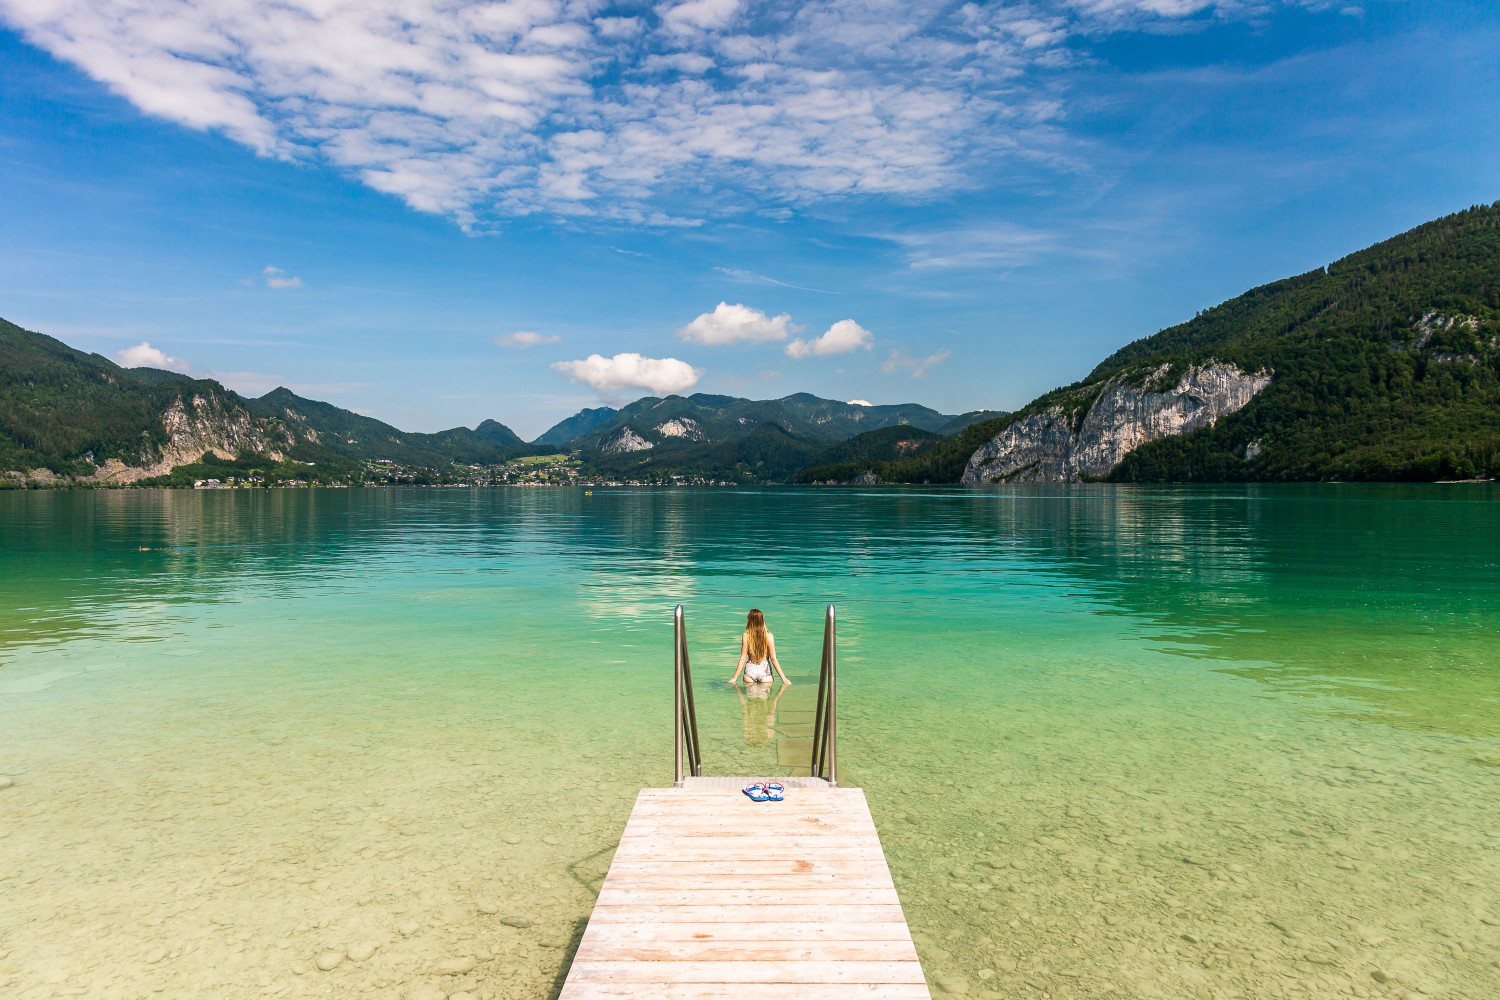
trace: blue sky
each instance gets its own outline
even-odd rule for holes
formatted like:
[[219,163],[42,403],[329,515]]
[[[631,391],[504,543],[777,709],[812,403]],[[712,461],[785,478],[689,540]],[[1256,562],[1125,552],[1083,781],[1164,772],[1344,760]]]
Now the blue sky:
[[280,384],[421,431],[497,418],[529,438],[580,407],[673,390],[922,402],[948,412],[1009,407],[1082,376],[1109,351],[1262,282],[1305,271],[1436,216],[1500,196],[1500,11],[1486,3],[1061,0],[987,4],[858,2],[452,3],[441,0],[291,0],[275,7],[246,0],[0,0],[0,316],[122,361],[173,365],[256,395]]

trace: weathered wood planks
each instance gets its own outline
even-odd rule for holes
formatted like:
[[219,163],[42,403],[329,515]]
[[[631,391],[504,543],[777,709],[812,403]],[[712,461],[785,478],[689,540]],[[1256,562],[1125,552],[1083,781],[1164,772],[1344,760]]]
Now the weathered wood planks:
[[788,789],[782,803],[754,803],[735,789],[645,789],[638,798],[565,983],[560,1000],[931,1000],[863,792],[857,789]]

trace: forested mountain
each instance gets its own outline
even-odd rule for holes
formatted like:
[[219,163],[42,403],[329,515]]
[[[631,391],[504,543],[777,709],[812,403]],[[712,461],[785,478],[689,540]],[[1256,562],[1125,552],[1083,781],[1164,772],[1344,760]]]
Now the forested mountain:
[[564,446],[577,439],[582,437],[611,420],[618,411],[611,407],[586,408],[556,424],[535,439],[532,443],[555,446]]
[[955,419],[919,404],[869,405],[828,400],[804,392],[775,400],[756,400],[700,393],[689,396],[645,397],[625,406],[606,421],[584,435],[565,443],[586,453],[614,454],[686,447],[696,443],[723,443],[743,437],[757,426],[774,424],[793,437],[825,442],[839,441],[868,430],[907,425],[934,431]]
[[412,434],[326,403],[303,399],[282,387],[257,399],[243,397],[216,382],[149,368],[123,368],[104,357],[75,350],[60,341],[0,320],[0,471],[9,481],[69,479],[92,483],[125,483],[158,479],[209,454],[224,459],[261,455],[270,463],[293,462],[300,469],[349,470],[368,460],[384,459],[411,464],[490,462],[535,450],[498,422],[486,421],[473,430],[458,428],[434,434]]
[[[1046,394],[1004,419],[984,422],[911,460],[872,463],[865,469],[893,482],[1040,481],[1097,476],[1117,481],[1212,481],[1425,480],[1500,475],[1500,207],[1499,203],[1449,215],[1303,275],[1261,286],[1180,324],[1125,346],[1100,363],[1084,380]],[[807,470],[803,478],[831,478],[847,470]]]
[[418,467],[487,463],[564,447],[589,475],[658,481],[681,475],[761,482],[927,482],[1419,480],[1500,475],[1500,209],[1500,202],[1447,216],[1303,275],[1267,284],[1115,352],[1077,383],[1047,393],[1013,414],[978,410],[954,418],[920,405],[866,406],[801,394],[761,401],[709,394],[643,398],[624,407],[584,409],[527,445],[497,422],[420,435],[282,389],[248,400],[210,380],[150,369],[129,369],[0,320],[0,477],[12,483],[56,477],[86,483],[154,481],[211,453],[226,461],[252,455],[302,468],[349,469],[379,458]]

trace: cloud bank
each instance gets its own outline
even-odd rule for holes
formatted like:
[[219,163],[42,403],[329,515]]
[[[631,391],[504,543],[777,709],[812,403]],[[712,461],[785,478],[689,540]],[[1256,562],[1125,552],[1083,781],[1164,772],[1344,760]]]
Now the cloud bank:
[[681,392],[697,383],[703,374],[702,370],[675,358],[655,359],[645,357],[638,353],[619,353],[608,359],[596,353],[585,359],[554,363],[553,369],[567,376],[570,380],[588,385],[601,393],[610,393],[628,389],[643,389],[655,395],[667,395]]
[[924,357],[914,357],[899,349],[893,349],[881,366],[883,371],[888,374],[894,374],[904,371],[914,378],[921,378],[951,355],[951,350],[944,349]]
[[740,342],[785,341],[794,328],[788,313],[772,318],[762,311],[740,304],[731,305],[721,301],[713,312],[701,314],[679,331],[679,336],[686,340],[706,345],[723,345]]
[[190,363],[182,359],[171,356],[153,346],[147,341],[143,341],[139,344],[124,348],[116,352],[116,357],[120,366],[128,368],[147,367],[177,372],[183,374],[191,374],[194,370]]
[[785,347],[786,356],[798,359],[811,355],[824,356],[849,352],[860,348],[869,349],[873,341],[873,334],[850,318],[835,323],[822,335],[811,340],[794,340]]
[[275,289],[302,288],[304,284],[300,277],[287,275],[283,269],[268,265],[263,271],[265,283],[268,288]]
[[512,333],[501,335],[494,338],[493,343],[503,348],[516,349],[527,349],[533,347],[560,342],[561,337],[557,335],[545,335],[532,331],[517,331]]
[[[33,44],[77,66],[151,116],[227,136],[265,156],[326,163],[422,211],[445,214],[464,222],[539,212],[658,224],[689,222],[720,207],[804,204],[832,197],[918,197],[972,185],[1005,157],[1050,157],[1065,110],[1047,74],[1078,60],[1076,38],[1195,19],[1259,16],[1274,5],[1330,6],[1320,0],[1021,0],[980,5],[938,0],[697,0],[605,5],[597,0],[277,0],[0,0],[0,16]],[[684,213],[671,196],[678,190],[692,197]]]

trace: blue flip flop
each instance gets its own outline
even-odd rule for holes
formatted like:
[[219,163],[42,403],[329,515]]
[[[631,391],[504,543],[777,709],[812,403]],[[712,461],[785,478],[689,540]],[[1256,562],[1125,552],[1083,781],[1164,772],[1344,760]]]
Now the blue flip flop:
[[762,783],[753,783],[743,788],[742,792],[754,801],[759,802],[769,801],[770,797],[766,790],[766,786]]
[[763,788],[770,801],[783,801],[785,790],[783,784],[772,782],[764,785]]

